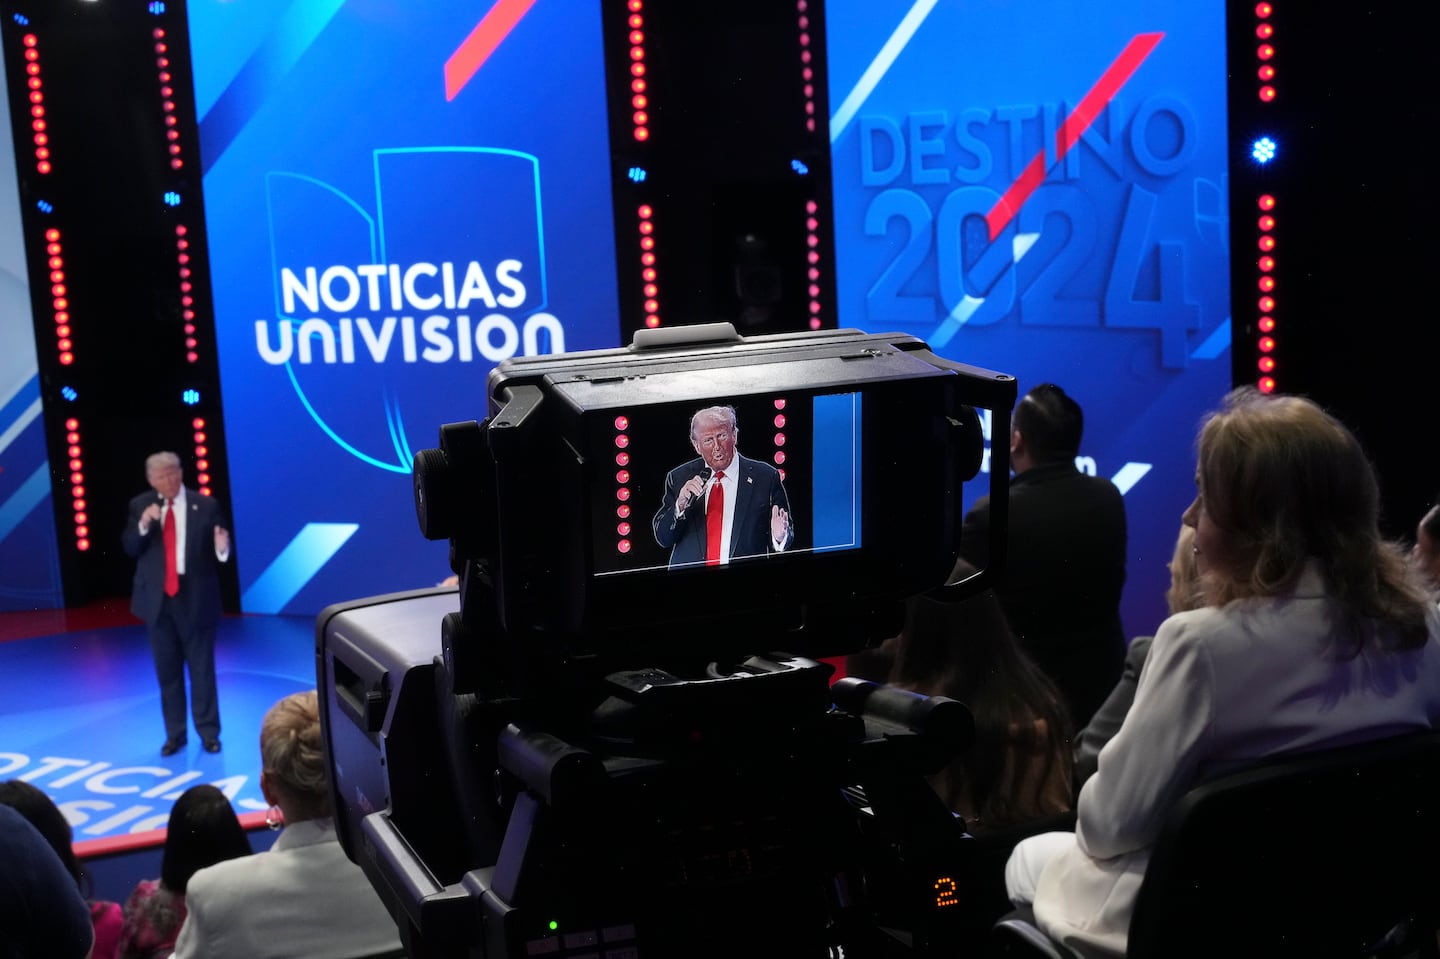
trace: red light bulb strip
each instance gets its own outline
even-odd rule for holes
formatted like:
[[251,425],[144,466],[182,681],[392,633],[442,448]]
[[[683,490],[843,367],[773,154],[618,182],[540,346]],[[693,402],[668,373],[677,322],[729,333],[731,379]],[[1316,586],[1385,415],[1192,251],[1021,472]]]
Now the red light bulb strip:
[[632,97],[631,102],[632,110],[633,136],[636,141],[645,142],[651,136],[648,85],[646,77],[643,0],[628,0],[628,33]]
[[207,421],[201,417],[195,417],[192,421],[193,437],[197,472],[196,479],[200,492],[205,495],[212,495],[211,481],[212,477],[209,471],[210,464],[208,460],[208,438],[205,430]]
[[661,324],[658,296],[658,274],[656,263],[653,209],[649,204],[641,204],[637,210],[639,241],[641,256],[642,303],[645,315],[644,323],[647,328],[658,328]]
[[818,202],[812,199],[806,202],[807,282],[809,329],[818,331],[822,325],[821,314],[822,310],[820,278],[820,271]]
[[1272,103],[1278,95],[1273,81],[1277,72],[1271,61],[1275,54],[1275,48],[1272,41],[1275,31],[1270,19],[1273,12],[1273,5],[1269,2],[1259,2],[1255,8],[1256,25],[1254,34],[1259,42],[1256,51],[1258,64],[1257,75],[1260,84],[1257,90],[1258,99],[1264,103]]
[[36,171],[41,174],[49,174],[52,170],[51,155],[48,133],[38,38],[35,34],[25,34],[23,38],[26,80],[31,114]]
[[65,422],[70,484],[72,499],[72,514],[73,532],[77,550],[84,552],[90,550],[90,545],[87,509],[85,497],[83,450],[81,439],[80,424],[79,418],[69,417]]
[[1260,214],[1256,224],[1259,235],[1257,245],[1262,254],[1257,261],[1258,318],[1256,324],[1259,335],[1256,344],[1259,355],[1257,367],[1261,375],[1255,384],[1262,392],[1273,393],[1277,388],[1275,351],[1277,346],[1275,317],[1276,301],[1274,293],[1278,283],[1274,274],[1277,259],[1273,252],[1277,245],[1273,232],[1278,224],[1274,211],[1277,205],[1274,195],[1266,193],[1256,200]]
[[804,99],[805,125],[808,132],[815,132],[817,124],[814,79],[814,73],[812,65],[812,38],[810,18],[808,14],[809,0],[797,0],[796,5]]
[[775,431],[772,439],[774,446],[772,458],[783,482],[787,476],[783,465],[786,461],[786,453],[784,449],[787,439],[785,430],[787,419],[784,412],[788,401],[783,397],[774,399],[773,405],[776,412],[772,421]]
[[170,165],[173,170],[179,170],[184,166],[179,139],[179,133],[177,129],[176,104],[174,100],[174,87],[168,54],[168,45],[165,29],[157,27],[152,31],[153,47],[156,57],[156,63],[167,144],[167,151]]
[[613,421],[616,471],[614,475],[616,505],[616,551],[621,554],[628,554],[634,546],[631,538],[632,526],[630,520],[632,510],[629,502],[632,492],[630,485],[631,476],[628,468],[630,461],[630,438],[628,434],[629,420],[625,415],[617,415]]
[[191,365],[199,362],[198,345],[198,334],[195,319],[192,260],[187,226],[180,224],[175,227],[175,246],[186,361]]
[[62,366],[71,366],[75,360],[70,308],[66,283],[65,265],[61,231],[56,228],[47,228],[44,234],[46,246],[46,259],[51,285],[53,316],[55,324],[57,359]]

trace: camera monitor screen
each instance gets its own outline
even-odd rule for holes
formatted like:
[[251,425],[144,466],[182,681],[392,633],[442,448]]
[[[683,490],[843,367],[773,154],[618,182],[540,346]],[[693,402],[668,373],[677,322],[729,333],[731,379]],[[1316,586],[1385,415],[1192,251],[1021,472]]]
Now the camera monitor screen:
[[774,557],[859,549],[862,545],[862,393],[842,392],[811,395],[774,394],[698,403],[639,407],[593,421],[592,450],[604,450],[615,468],[597,468],[591,495],[591,536],[594,575],[601,577],[653,570],[726,565]]
[[[1007,412],[1013,402],[1014,378],[936,358],[910,336],[833,332],[507,360],[491,375],[483,457],[494,464],[494,484],[470,484],[461,501],[494,518],[494,538],[480,535],[459,554],[479,560],[493,580],[500,622],[516,638],[602,654],[654,645],[673,651],[676,632],[696,631],[708,646],[733,631],[804,629],[821,646],[855,645],[839,634],[902,597],[942,585],[958,552],[961,486],[979,471],[983,444],[977,408]],[[447,454],[455,463],[477,461],[455,437]]]

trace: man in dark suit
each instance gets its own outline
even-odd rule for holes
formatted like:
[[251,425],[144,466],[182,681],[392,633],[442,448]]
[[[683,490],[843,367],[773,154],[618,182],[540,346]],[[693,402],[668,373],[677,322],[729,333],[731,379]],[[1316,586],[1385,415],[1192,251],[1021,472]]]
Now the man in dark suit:
[[146,478],[152,490],[132,498],[122,539],[125,552],[136,559],[130,610],[147,624],[160,687],[166,736],[161,755],[170,756],[187,743],[185,669],[190,669],[192,718],[206,752],[220,752],[220,726],[214,664],[214,640],[221,609],[217,564],[230,560],[230,538],[215,500],[184,485],[180,458],[173,452],[157,452],[146,459]]
[[[1010,484],[1006,566],[1001,572],[996,590],[1011,626],[1025,648],[1062,691],[1075,729],[1084,727],[1120,678],[1126,647],[1119,609],[1126,574],[1127,530],[1123,497],[1111,481],[1081,473],[1075,466],[1083,431],[1083,411],[1059,386],[1046,383],[1031,389],[1016,406],[1009,439],[1011,464],[1015,474]],[[977,567],[988,566],[989,498],[981,498],[964,519],[961,556]]]
[[699,410],[691,419],[690,440],[698,456],[667,473],[662,505],[651,523],[658,545],[671,550],[669,566],[727,564],[733,559],[783,552],[794,542],[788,499],[778,471],[768,464],[737,454],[738,431],[734,407],[717,406]]

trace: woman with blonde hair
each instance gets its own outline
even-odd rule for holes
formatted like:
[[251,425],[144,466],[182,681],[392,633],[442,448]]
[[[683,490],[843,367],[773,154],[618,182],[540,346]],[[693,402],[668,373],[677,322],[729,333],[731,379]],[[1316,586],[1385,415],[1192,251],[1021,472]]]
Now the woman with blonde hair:
[[1352,432],[1310,400],[1240,388],[1204,423],[1199,434],[1195,499],[1182,518],[1195,532],[1194,548],[1205,606],[1167,618],[1156,633],[1131,709],[1118,733],[1099,754],[1097,770],[1078,794],[1076,832],[1042,834],[1019,844],[1006,867],[1006,881],[1013,902],[1032,905],[1037,923],[1051,937],[1091,955],[1124,955],[1131,914],[1154,841],[1174,802],[1196,785],[1266,757],[1318,750],[1430,729],[1440,717],[1440,615],[1398,545],[1383,541],[1378,530],[1378,488],[1372,467]]
[[284,827],[269,851],[200,869],[189,880],[186,895],[187,916],[176,944],[175,959],[196,956],[256,959],[303,956],[318,959],[401,954],[397,927],[359,867],[348,859],[337,838],[331,814],[330,790],[315,689],[282,698],[264,716],[260,737],[262,765],[261,791]]

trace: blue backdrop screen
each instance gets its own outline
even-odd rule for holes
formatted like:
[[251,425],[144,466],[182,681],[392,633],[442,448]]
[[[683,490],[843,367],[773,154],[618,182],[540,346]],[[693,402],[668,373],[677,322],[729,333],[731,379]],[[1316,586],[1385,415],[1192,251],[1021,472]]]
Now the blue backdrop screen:
[[446,545],[421,539],[411,503],[410,461],[414,450],[435,444],[440,423],[485,418],[485,377],[506,356],[617,346],[619,331],[599,4],[501,2],[392,4],[368,0],[230,2],[195,0],[188,6],[204,175],[203,183],[242,601],[247,612],[312,613],[337,600],[433,584],[447,574]]
[[1180,513],[1194,492],[1192,447],[1196,424],[1231,384],[1224,4],[1117,0],[1105,3],[828,0],[827,11],[839,320],[842,326],[916,334],[946,357],[1016,375],[1021,393],[1044,381],[1057,382],[1076,398],[1087,414],[1081,468],[1113,479],[1126,495],[1131,541],[1124,622],[1131,632],[1150,632],[1163,615],[1163,592]]

